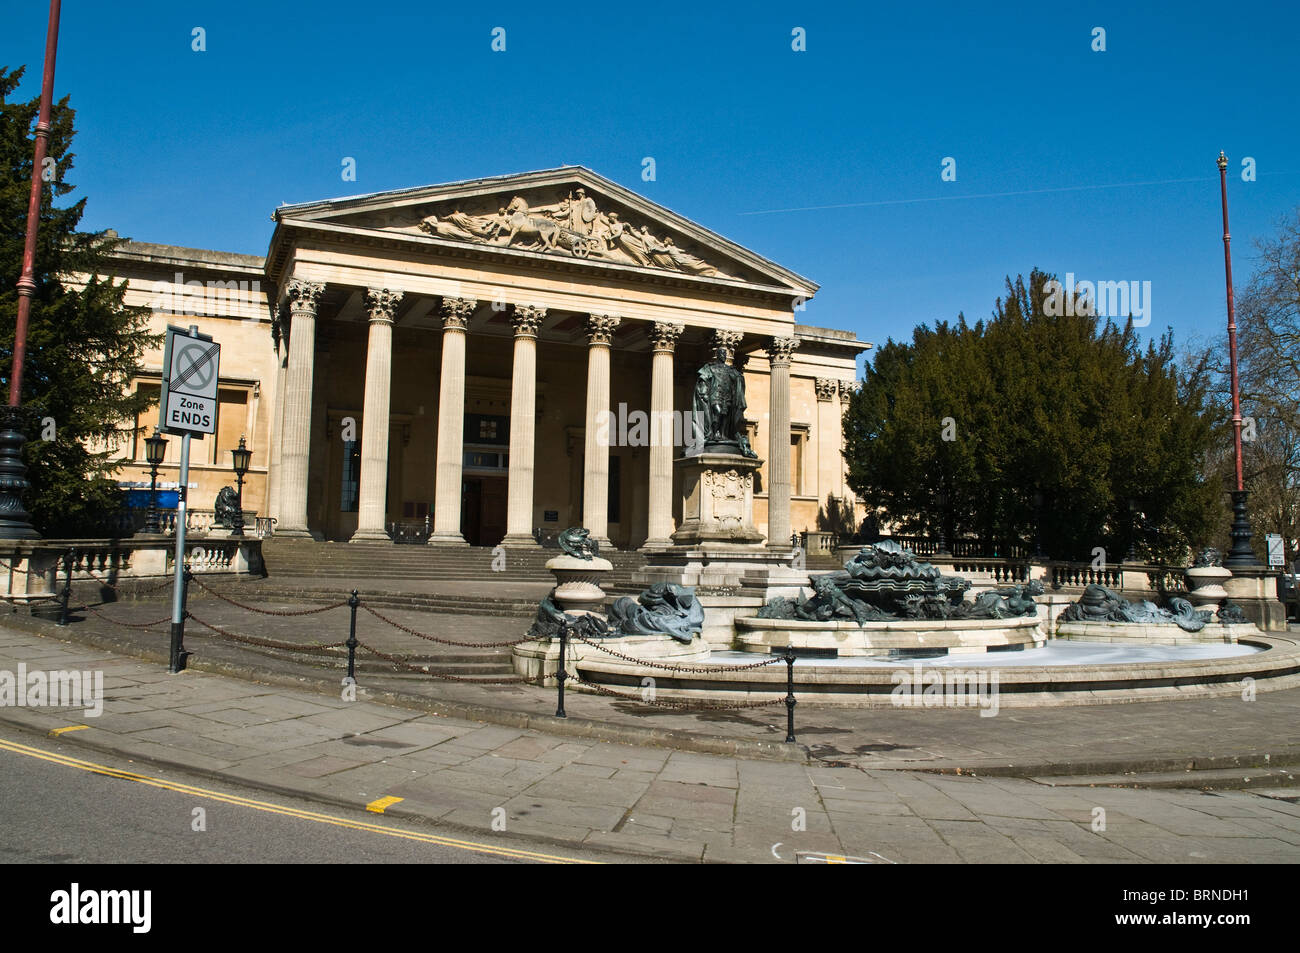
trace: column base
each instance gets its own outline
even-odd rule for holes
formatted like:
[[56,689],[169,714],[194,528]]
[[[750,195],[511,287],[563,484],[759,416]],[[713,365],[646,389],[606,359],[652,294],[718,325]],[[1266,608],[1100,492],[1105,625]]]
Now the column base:
[[590,537],[597,543],[598,549],[601,554],[608,552],[618,552],[619,550],[608,537]]
[[304,528],[277,528],[274,533],[275,537],[298,539],[312,539],[316,537],[308,530]]
[[507,534],[501,541],[500,545],[521,548],[541,549],[542,548],[535,538],[530,534]]
[[671,538],[665,537],[653,539],[647,539],[638,550],[642,552],[661,552],[672,548],[674,544]]
[[447,548],[455,548],[468,547],[469,545],[460,532],[452,533],[448,533],[444,532],[431,535],[427,542],[428,546]]
[[358,529],[347,542],[352,543],[392,544],[392,539],[388,533],[382,530],[364,530]]

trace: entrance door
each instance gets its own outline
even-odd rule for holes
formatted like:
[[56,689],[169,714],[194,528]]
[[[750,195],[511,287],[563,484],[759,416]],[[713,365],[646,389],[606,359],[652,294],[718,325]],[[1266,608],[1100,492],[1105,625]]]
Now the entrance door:
[[507,481],[505,477],[468,476],[463,479],[461,524],[463,536],[472,546],[496,546],[505,535],[507,503]]

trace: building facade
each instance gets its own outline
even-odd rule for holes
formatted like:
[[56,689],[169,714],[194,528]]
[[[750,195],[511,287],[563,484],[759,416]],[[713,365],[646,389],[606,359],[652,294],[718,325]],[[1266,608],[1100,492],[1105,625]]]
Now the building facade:
[[[580,524],[618,549],[667,546],[680,516],[680,482],[672,465],[687,440],[696,370],[720,347],[745,373],[750,444],[764,462],[755,491],[755,523],[782,546],[792,533],[857,522],[862,513],[846,484],[841,419],[864,344],[848,332],[806,326],[797,319],[817,285],[582,167],[566,168],[280,207],[266,258],[128,242],[117,252],[118,276],[128,279],[128,303],[150,307],[154,328],[195,325],[223,345],[218,432],[192,451],[191,506],[202,509],[231,478],[229,452],[243,436],[254,452],[244,508],[275,519],[276,535],[377,542],[427,525],[430,545],[530,544],[537,535]],[[147,481],[143,441],[157,420],[153,410],[134,444],[123,447],[125,483]],[[158,389],[162,353],[151,354],[135,387]],[[159,479],[175,482],[178,448],[172,445]]]

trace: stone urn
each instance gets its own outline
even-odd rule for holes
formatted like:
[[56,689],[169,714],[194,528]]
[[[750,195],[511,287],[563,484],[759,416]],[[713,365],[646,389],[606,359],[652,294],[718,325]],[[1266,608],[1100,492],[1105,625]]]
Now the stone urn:
[[1216,606],[1229,596],[1222,583],[1233,575],[1221,565],[1221,555],[1214,548],[1207,548],[1197,554],[1192,567],[1185,570],[1185,579],[1187,590],[1187,599],[1197,608]]
[[603,614],[606,595],[600,584],[602,578],[614,568],[609,560],[599,557],[583,558],[565,554],[547,560],[546,567],[556,578],[556,586],[553,592],[554,601],[563,612],[573,614]]

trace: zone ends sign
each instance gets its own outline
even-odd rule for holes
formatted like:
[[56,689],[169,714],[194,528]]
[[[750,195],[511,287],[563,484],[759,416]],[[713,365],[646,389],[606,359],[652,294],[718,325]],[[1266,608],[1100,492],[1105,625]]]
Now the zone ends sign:
[[210,336],[199,333],[196,326],[187,329],[168,325],[166,330],[160,410],[160,430],[169,434],[201,436],[215,433],[217,417],[220,346]]

